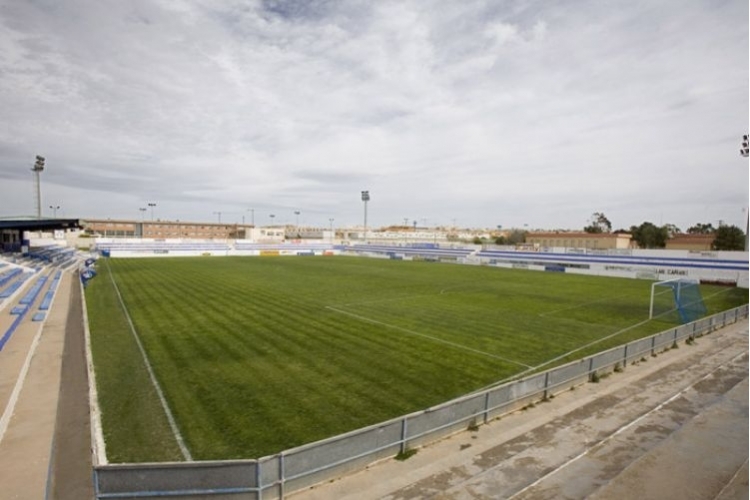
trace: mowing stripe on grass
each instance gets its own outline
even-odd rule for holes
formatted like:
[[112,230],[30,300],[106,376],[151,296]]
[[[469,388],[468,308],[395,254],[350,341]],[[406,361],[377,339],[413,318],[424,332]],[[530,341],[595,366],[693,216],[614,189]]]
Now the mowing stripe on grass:
[[115,291],[137,345],[141,353],[146,368],[152,383],[156,391],[176,441],[185,460],[192,461],[192,457],[177,426],[176,422],[165,398],[162,390],[156,378],[152,367],[148,359],[147,355],[135,328],[126,306],[125,305],[118,287],[115,281],[107,260],[105,259]]
[[330,306],[326,306],[326,308],[351,317],[371,323],[383,326],[413,335],[418,336],[451,346],[455,348],[486,356],[506,362],[514,364],[531,369],[532,367],[523,363],[505,358],[483,351],[475,349],[459,344],[401,327],[383,322],[357,314]]
[[607,301],[618,298],[632,296],[629,294],[622,294],[614,296],[606,297],[599,299],[575,305],[567,307],[557,309],[542,313],[539,314],[540,317],[545,317],[549,315],[555,314],[559,312],[567,311],[580,308],[593,304]]
[[[504,383],[510,380],[518,379],[543,367],[550,365],[575,353],[602,342],[610,339],[628,331],[632,330],[661,317],[669,314],[673,311],[668,311],[651,319],[645,320],[619,330],[611,334],[588,343],[565,353],[536,366],[514,375],[508,378],[494,383],[480,389],[474,392],[479,392]],[[705,297],[710,298],[727,292],[728,288],[716,292]]]

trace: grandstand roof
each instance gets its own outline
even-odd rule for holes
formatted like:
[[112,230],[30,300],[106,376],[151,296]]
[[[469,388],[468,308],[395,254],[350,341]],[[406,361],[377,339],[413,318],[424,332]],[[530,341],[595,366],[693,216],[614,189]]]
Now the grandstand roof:
[[8,229],[11,230],[25,231],[52,230],[59,229],[57,230],[76,228],[81,228],[80,221],[76,219],[44,218],[19,217],[13,218],[0,219],[0,230]]

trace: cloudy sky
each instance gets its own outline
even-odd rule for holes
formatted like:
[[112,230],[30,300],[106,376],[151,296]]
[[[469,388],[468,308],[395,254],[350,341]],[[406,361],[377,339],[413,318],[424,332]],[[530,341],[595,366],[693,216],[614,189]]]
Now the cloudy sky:
[[748,201],[748,161],[738,155],[742,135],[748,132],[748,0],[580,0],[560,2],[535,0],[348,0],[334,1],[172,0],[156,1],[0,0],[0,217],[36,214],[32,168],[36,154],[47,157],[42,179],[42,212],[67,217],[151,218],[151,212],[138,210],[155,202],[154,218],[202,221],[226,222],[285,223],[346,226],[363,224],[362,190],[369,190],[368,225],[409,224],[581,229],[595,212],[604,212],[616,230],[647,221],[687,228],[699,221],[744,226]]

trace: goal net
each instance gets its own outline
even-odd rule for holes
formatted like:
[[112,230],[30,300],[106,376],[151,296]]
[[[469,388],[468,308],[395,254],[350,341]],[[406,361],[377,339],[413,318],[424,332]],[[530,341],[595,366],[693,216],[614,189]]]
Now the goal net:
[[701,294],[698,280],[681,278],[670,280],[652,283],[649,319],[657,318],[673,322],[688,323],[696,320],[705,315],[707,311]]

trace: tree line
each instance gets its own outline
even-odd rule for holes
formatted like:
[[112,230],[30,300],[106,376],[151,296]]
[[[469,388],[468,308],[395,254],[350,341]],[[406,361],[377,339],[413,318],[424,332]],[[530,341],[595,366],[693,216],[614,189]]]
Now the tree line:
[[665,248],[668,239],[680,234],[715,235],[711,246],[712,250],[745,250],[745,234],[738,226],[720,224],[716,228],[710,223],[698,223],[692,226],[684,234],[675,224],[666,224],[659,226],[647,221],[637,226],[633,225],[628,230],[622,229],[612,231],[612,224],[603,212],[595,212],[590,219],[589,224],[584,227],[584,231],[590,233],[629,233],[640,248]]

